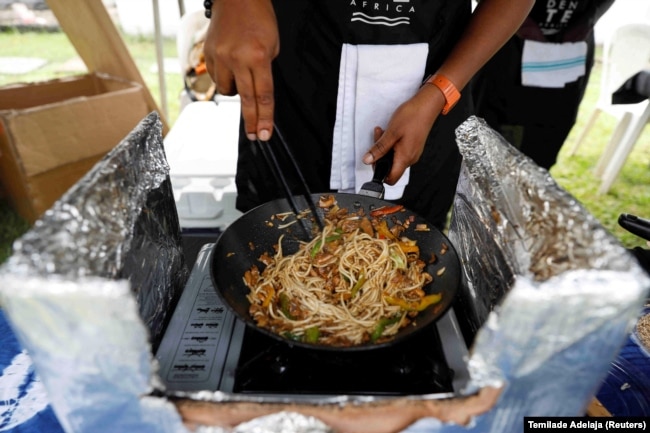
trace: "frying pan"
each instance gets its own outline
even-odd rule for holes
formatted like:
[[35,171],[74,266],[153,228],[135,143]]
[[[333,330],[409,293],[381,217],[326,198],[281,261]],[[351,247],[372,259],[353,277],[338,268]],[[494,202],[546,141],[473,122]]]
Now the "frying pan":
[[[288,199],[282,198],[261,205],[249,211],[230,224],[220,236],[213,247],[210,272],[213,285],[218,295],[229,309],[241,320],[254,329],[289,345],[321,350],[346,351],[359,351],[387,347],[415,334],[433,323],[445,313],[452,303],[460,282],[460,266],[458,256],[449,239],[422,217],[410,211],[394,214],[402,222],[412,214],[415,220],[402,235],[417,241],[420,251],[420,256],[426,263],[434,253],[438,261],[427,264],[426,269],[433,277],[433,281],[424,287],[426,294],[442,294],[441,301],[419,313],[411,325],[403,328],[390,340],[347,347],[340,347],[289,340],[267,329],[258,327],[249,312],[250,303],[245,296],[250,292],[243,280],[243,274],[255,264],[262,270],[264,266],[258,259],[265,251],[273,255],[280,236],[284,233],[282,247],[285,254],[294,254],[302,241],[309,239],[311,224],[310,218],[305,218],[286,228],[279,228],[277,219],[271,224],[271,216],[292,211]],[[347,208],[352,212],[362,207],[368,215],[372,209],[395,204],[377,198],[355,194],[337,193],[325,193],[334,196],[340,208]],[[426,224],[430,231],[415,231],[416,224]],[[313,201],[317,203],[322,194],[312,194]],[[444,267],[444,273],[438,277],[437,272]],[[386,220],[391,224],[390,215]],[[446,253],[441,253],[446,247]]]

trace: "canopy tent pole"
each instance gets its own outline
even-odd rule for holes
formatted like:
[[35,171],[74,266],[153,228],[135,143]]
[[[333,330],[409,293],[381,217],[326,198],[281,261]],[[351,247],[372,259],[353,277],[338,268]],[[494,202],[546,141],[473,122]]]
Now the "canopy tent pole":
[[100,72],[134,81],[142,85],[144,89],[147,102],[150,110],[159,112],[163,126],[163,135],[169,130],[166,120],[167,116],[160,112],[159,108],[127,48],[120,34],[101,0],[47,0],[48,5],[54,14],[61,28],[66,34],[87,68],[89,72]]
[[169,118],[168,113],[167,93],[166,88],[164,62],[163,43],[162,38],[159,3],[158,0],[153,0],[154,29],[155,33],[155,39],[157,62],[158,70],[159,90],[160,94],[161,108],[165,118]]

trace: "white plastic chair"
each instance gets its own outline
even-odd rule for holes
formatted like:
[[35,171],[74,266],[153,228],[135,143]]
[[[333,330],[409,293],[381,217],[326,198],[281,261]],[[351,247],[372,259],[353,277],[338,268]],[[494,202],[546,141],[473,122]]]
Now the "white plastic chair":
[[599,98],[594,109],[569,155],[574,155],[594,125],[601,112],[605,112],[618,118],[616,126],[594,170],[595,174],[601,179],[601,184],[597,193],[603,194],[608,191],[618,175],[645,125],[650,119],[650,101],[646,100],[636,104],[612,104],[612,93],[618,89],[625,81],[641,70],[647,68],[650,63],[650,24],[641,23],[625,24],[615,30],[609,39],[604,42],[603,61]]

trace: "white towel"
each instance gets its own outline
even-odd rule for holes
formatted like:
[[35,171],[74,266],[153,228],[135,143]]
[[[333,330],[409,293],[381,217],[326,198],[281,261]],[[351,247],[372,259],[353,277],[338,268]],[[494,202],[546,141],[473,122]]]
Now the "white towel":
[[568,83],[573,82],[585,74],[585,68],[587,48],[586,42],[564,43],[547,43],[525,40],[522,58],[522,85],[530,87],[557,88],[562,88]]
[[[354,45],[344,44],[342,50],[337,101],[337,113],[334,131],[330,187],[341,192],[358,192],[362,185],[372,179],[372,166],[362,163],[362,157],[374,144],[374,127],[379,126],[385,129],[390,118],[396,108],[416,93],[422,82],[428,53],[428,45],[423,43],[404,45]],[[409,169],[394,186],[386,186],[385,198],[391,200],[400,198],[409,179]]]

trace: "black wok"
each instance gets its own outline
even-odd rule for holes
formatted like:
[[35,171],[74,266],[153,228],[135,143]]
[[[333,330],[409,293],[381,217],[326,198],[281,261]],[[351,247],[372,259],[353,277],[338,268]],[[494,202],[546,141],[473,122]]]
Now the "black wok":
[[[249,211],[228,226],[218,239],[213,248],[211,261],[211,278],[216,291],[227,307],[231,309],[237,317],[256,330],[291,345],[324,350],[347,351],[355,351],[386,347],[412,335],[432,324],[447,311],[454,299],[460,280],[460,266],[457,253],[446,236],[418,215],[408,211],[394,214],[402,222],[410,215],[414,215],[415,221],[403,235],[416,241],[420,248],[420,256],[426,263],[434,253],[438,260],[425,268],[433,277],[433,281],[424,288],[427,294],[442,293],[442,298],[440,302],[419,313],[413,324],[401,329],[392,339],[379,343],[370,343],[349,347],[339,347],[289,340],[257,325],[249,313],[250,304],[246,297],[249,291],[243,280],[243,274],[255,264],[262,270],[264,266],[258,259],[265,251],[273,255],[275,251],[273,247],[278,241],[281,234],[285,233],[282,245],[285,254],[291,254],[297,251],[300,241],[308,240],[308,231],[312,225],[308,218],[302,219],[303,225],[297,223],[280,230],[277,220],[271,224],[271,217],[276,214],[290,212],[290,205],[286,199],[279,199],[264,204]],[[360,207],[364,208],[367,214],[372,210],[392,203],[368,196],[338,193],[334,195],[340,207],[355,211]],[[427,224],[431,231],[415,231],[416,223]],[[444,267],[444,273],[438,277],[437,272]],[[320,195],[314,194],[313,199],[317,203]],[[446,248],[446,254],[440,253]]]

